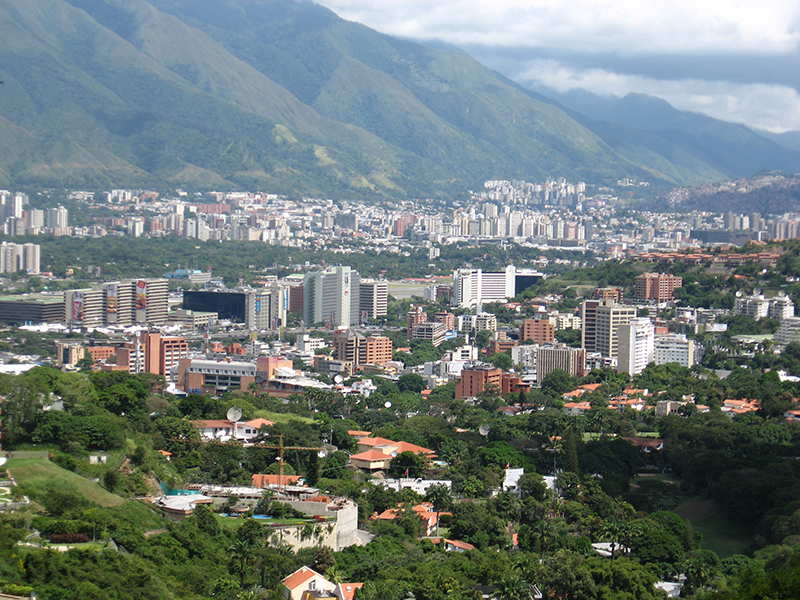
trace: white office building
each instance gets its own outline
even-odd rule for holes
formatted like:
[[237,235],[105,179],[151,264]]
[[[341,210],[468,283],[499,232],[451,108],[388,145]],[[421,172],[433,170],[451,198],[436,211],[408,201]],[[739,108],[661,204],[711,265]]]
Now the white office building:
[[310,325],[321,322],[327,323],[335,327],[347,327],[358,324],[359,320],[360,296],[360,276],[358,272],[347,266],[335,266],[322,271],[307,273],[304,278],[303,298],[304,306],[304,321]]

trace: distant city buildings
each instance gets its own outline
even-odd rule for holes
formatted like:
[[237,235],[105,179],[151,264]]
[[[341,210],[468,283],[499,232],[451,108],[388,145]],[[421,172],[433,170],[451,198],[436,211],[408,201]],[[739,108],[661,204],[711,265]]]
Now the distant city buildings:
[[22,271],[28,274],[40,274],[40,245],[31,243],[18,244],[4,241],[0,243],[0,274],[15,273]]

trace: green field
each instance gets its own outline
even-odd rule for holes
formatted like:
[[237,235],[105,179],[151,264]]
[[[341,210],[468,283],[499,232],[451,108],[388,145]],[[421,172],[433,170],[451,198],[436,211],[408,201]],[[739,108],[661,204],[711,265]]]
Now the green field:
[[682,502],[673,512],[690,521],[693,528],[703,536],[702,547],[713,551],[721,558],[726,558],[736,554],[744,554],[753,542],[753,538],[746,529],[727,519],[722,511],[715,507],[712,500],[705,500],[699,497],[695,497]]

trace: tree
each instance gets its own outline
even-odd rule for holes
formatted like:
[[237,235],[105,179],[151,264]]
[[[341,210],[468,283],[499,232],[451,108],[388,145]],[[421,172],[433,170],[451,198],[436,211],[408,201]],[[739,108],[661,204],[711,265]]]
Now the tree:
[[596,585],[582,558],[578,554],[561,550],[552,556],[546,559],[540,569],[538,569],[537,584],[545,598],[552,600],[595,600],[597,591]]
[[564,471],[579,474],[579,469],[577,449],[577,444],[576,435],[571,427],[566,430],[563,438],[562,447],[562,466]]
[[452,498],[449,490],[445,484],[436,484],[429,487],[425,496],[425,501],[432,503],[437,514],[437,537],[439,532],[439,513],[443,510],[447,510],[452,504]]
[[400,453],[391,460],[390,465],[390,469],[393,475],[397,478],[405,477],[416,478],[421,477],[423,473],[423,461],[422,457],[410,451],[405,451]]
[[428,387],[424,378],[416,373],[407,373],[399,377],[397,385],[401,392],[406,391],[411,391],[417,393],[419,393]]
[[487,361],[504,371],[508,371],[514,366],[513,361],[510,355],[504,352],[502,353],[496,353],[489,357]]
[[482,349],[487,347],[492,337],[492,332],[487,330],[479,331],[475,336],[474,343],[478,348]]

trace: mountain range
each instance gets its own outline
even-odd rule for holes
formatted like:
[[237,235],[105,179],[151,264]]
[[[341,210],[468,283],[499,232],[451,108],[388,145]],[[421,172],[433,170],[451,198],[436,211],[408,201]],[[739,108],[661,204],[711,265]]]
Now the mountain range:
[[662,185],[686,185],[748,175],[765,168],[800,172],[800,151],[783,146],[744,127],[676,110],[661,100],[635,95],[612,101],[571,97],[552,98],[522,87],[456,49],[436,48],[384,35],[359,24],[343,20],[325,7],[301,0],[0,0],[0,81],[0,185],[87,188],[170,186],[191,189],[256,189],[299,196],[391,198],[455,195],[491,179],[540,179],[558,177],[600,184],[627,177]]

